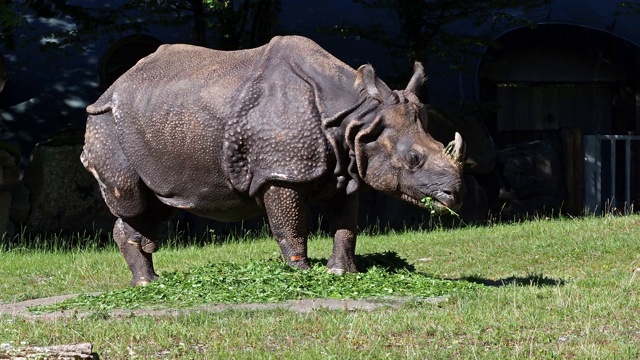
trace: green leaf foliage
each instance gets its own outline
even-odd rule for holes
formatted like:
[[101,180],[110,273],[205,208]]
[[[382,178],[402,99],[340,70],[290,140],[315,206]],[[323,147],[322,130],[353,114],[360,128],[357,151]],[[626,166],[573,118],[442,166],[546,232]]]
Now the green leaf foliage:
[[259,260],[244,264],[227,262],[215,263],[182,272],[163,273],[160,280],[145,286],[133,287],[108,292],[98,295],[83,295],[51,306],[31,308],[37,312],[76,309],[100,310],[150,308],[161,306],[166,307],[182,308],[211,303],[241,303],[254,302],[263,303],[312,298],[354,299],[396,296],[423,298],[461,293],[481,288],[475,283],[464,281],[451,281],[432,278],[424,274],[403,269],[397,271],[374,265],[365,272],[340,276],[329,274],[324,266],[318,264],[309,270],[303,271],[290,268],[281,261],[273,260]]

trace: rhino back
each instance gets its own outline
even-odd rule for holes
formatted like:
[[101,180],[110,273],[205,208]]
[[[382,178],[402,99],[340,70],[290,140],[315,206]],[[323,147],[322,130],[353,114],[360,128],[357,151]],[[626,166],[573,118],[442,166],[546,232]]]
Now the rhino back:
[[[125,154],[146,185],[169,205],[192,209],[240,206],[250,200],[267,181],[309,182],[322,177],[334,161],[322,128],[322,121],[341,109],[344,103],[353,102],[351,86],[353,71],[310,41],[298,38],[276,38],[269,44],[255,49],[231,52],[223,52],[185,45],[167,45],[141,61],[115,83],[95,104],[110,102],[119,141]],[[304,55],[311,55],[317,59],[310,62]]]

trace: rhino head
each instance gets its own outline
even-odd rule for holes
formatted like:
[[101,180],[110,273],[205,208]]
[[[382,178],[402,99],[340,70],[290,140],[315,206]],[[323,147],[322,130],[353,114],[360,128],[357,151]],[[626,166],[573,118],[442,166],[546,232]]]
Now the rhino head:
[[[425,79],[422,65],[416,61],[413,75],[405,90],[393,91],[375,75],[373,68],[368,65],[361,66],[357,73],[356,86],[369,101],[375,103],[360,118],[349,125],[345,134],[356,166],[358,177],[374,189],[401,199],[418,206],[429,207],[436,212],[441,213],[451,210],[456,210],[461,206],[464,191],[463,166],[465,146],[461,136],[456,132],[454,140],[445,147],[442,143],[434,139],[426,130],[427,120],[427,110],[415,94]],[[425,199],[430,199],[426,205]]]

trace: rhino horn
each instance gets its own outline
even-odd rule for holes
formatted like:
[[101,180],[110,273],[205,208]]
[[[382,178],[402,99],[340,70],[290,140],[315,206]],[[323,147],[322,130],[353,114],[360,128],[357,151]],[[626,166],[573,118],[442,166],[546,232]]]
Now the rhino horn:
[[461,167],[463,164],[465,153],[465,145],[461,135],[457,131],[455,134],[455,139],[448,144],[443,151],[447,157],[451,159],[456,164]]
[[405,91],[417,94],[417,92],[426,79],[423,66],[420,62],[416,61],[414,64],[414,72],[405,90]]

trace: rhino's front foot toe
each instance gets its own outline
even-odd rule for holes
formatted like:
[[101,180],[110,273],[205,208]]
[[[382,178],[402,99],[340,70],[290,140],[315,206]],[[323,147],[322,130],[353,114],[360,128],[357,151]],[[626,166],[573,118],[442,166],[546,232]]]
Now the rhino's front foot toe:
[[142,276],[132,278],[131,282],[130,283],[131,286],[144,286],[159,279],[159,276],[155,274],[152,275]]
[[346,271],[344,269],[338,268],[329,268],[328,271],[328,273],[340,276],[344,274]]
[[354,273],[358,272],[355,264],[355,260],[350,258],[344,257],[336,258],[338,257],[332,257],[327,264],[328,272],[337,275],[342,275],[347,272]]
[[302,270],[310,269],[310,264],[308,258],[307,258],[303,256],[290,256],[285,258],[286,263],[290,266],[290,267],[295,268]]

